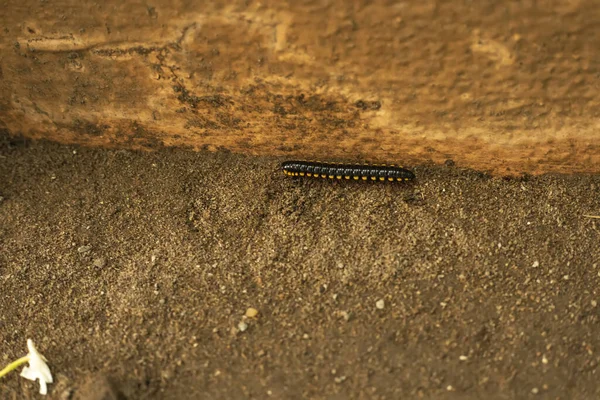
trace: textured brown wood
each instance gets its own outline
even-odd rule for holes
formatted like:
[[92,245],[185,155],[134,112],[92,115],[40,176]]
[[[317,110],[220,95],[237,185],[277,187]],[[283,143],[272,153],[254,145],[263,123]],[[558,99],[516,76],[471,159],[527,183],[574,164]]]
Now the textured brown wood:
[[229,150],[242,153],[285,155],[290,157],[420,163],[453,159],[458,165],[499,173],[600,172],[599,83],[600,3],[590,0],[456,2],[328,1],[283,2],[274,0],[213,2],[156,0],[152,2],[21,1],[9,0],[1,3],[0,74],[0,126],[15,134],[69,143],[130,148],[151,148],[160,145]]

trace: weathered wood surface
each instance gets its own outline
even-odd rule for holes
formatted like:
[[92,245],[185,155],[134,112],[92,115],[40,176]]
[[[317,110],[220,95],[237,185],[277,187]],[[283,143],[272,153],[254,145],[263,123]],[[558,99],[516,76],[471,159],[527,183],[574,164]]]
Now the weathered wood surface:
[[277,0],[215,2],[156,0],[152,2],[7,0],[0,3],[0,127],[16,134],[68,143],[129,148],[150,148],[161,145],[228,150],[240,153],[286,155],[290,157],[419,163],[452,159],[459,165],[499,173],[600,172],[600,3],[594,0],[456,2],[452,1],[324,1],[281,2]]

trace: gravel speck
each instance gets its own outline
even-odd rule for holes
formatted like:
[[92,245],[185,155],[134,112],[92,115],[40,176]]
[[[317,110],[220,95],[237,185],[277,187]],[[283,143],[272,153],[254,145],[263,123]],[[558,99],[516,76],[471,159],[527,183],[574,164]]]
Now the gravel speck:
[[102,258],[98,258],[94,259],[93,264],[93,266],[99,268],[103,268],[106,264],[106,263],[105,259],[101,257]]
[[385,301],[382,299],[381,299],[376,302],[376,308],[381,310],[385,308]]
[[350,314],[348,312],[344,311],[340,311],[339,315],[343,317],[342,318],[346,321],[349,321],[350,319]]
[[254,308],[251,307],[246,310],[245,316],[249,318],[255,318],[258,314],[258,310]]
[[248,326],[247,322],[241,321],[238,323],[238,328],[240,332],[243,332],[247,330]]
[[91,251],[92,247],[89,245],[83,245],[85,246],[80,246],[77,250],[78,252],[82,254]]

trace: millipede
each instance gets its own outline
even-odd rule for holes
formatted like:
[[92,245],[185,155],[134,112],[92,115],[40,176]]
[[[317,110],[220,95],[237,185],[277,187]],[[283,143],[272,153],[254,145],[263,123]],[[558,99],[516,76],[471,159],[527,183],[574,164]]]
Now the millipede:
[[309,177],[340,180],[385,181],[391,182],[398,181],[409,181],[416,178],[413,172],[400,166],[391,165],[351,164],[299,161],[286,161],[282,163],[281,167],[285,175],[295,177]]

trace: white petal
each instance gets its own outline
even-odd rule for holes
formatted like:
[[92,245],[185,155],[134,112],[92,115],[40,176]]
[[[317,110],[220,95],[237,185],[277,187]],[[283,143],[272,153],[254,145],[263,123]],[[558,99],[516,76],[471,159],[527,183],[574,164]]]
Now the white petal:
[[52,383],[53,379],[49,368],[44,360],[46,359],[38,352],[33,343],[31,339],[28,339],[27,343],[29,351],[29,364],[31,369],[43,379],[47,382]]
[[41,379],[40,380],[40,388],[39,393],[42,395],[46,395],[47,393],[47,385],[45,380]]
[[20,376],[26,379],[34,381],[37,379],[37,375],[33,370],[26,366],[25,366],[21,372]]
[[47,394],[47,383],[53,383],[53,378],[49,368],[46,363],[46,359],[37,351],[31,339],[28,339],[27,343],[29,351],[28,355],[29,359],[29,366],[25,366],[21,372],[21,376],[30,380],[39,380],[40,388],[40,394],[44,395]]

